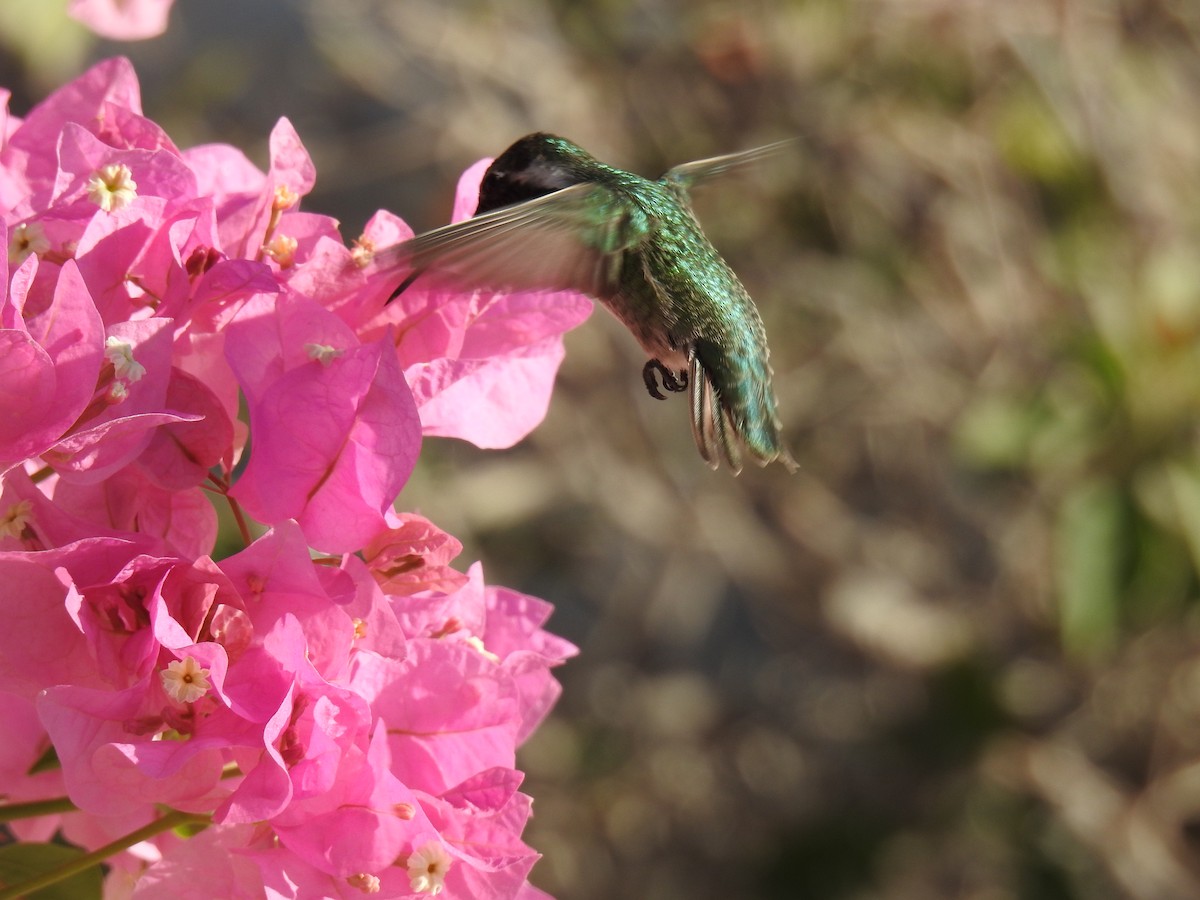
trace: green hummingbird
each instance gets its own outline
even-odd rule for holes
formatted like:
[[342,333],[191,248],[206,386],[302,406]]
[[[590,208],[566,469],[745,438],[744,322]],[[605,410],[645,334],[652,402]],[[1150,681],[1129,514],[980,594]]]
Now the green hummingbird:
[[692,210],[688,191],[696,183],[774,152],[791,141],[676,166],[655,181],[600,162],[576,144],[545,132],[521,137],[492,162],[482,179],[477,209],[473,218],[419,235],[387,250],[381,264],[410,271],[392,299],[421,276],[459,289],[575,290],[599,300],[626,326],[650,356],[642,375],[650,396],[665,399],[658,386],[673,393],[689,390],[692,433],[702,458],[715,470],[723,459],[736,475],[741,469],[740,443],[760,466],[778,460],[792,472],[798,467],[783,443],[763,323],[747,291],[704,234]]

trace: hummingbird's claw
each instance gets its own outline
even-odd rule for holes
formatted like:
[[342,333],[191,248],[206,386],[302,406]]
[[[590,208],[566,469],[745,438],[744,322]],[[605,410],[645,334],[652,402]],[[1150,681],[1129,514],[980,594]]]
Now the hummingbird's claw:
[[662,387],[669,392],[681,392],[688,389],[688,376],[687,371],[673,372],[657,359],[649,359],[643,369],[643,379],[649,394],[656,399],[665,400],[666,398],[659,390],[657,374],[662,379]]

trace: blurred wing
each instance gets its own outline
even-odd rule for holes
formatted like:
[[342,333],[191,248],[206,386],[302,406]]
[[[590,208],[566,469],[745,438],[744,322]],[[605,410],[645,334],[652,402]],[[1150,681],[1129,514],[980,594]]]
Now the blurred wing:
[[662,176],[661,182],[681,192],[686,192],[697,184],[736,169],[751,165],[787,150],[797,144],[797,139],[788,139],[744,151],[691,162],[675,166]]
[[532,200],[493,210],[464,221],[432,230],[381,252],[375,259],[381,267],[410,273],[396,293],[416,280],[454,289],[575,290],[598,298],[613,289],[619,274],[620,252],[638,241],[639,235],[631,234],[627,217],[621,214],[616,198],[607,189],[590,183],[574,185]]

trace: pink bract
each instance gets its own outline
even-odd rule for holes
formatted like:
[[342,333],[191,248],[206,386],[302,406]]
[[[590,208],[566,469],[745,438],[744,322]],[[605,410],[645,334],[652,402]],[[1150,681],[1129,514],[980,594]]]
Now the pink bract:
[[[426,518],[393,509],[428,435],[455,436],[485,447],[510,446],[541,422],[562,354],[562,333],[587,317],[591,301],[572,294],[454,294],[416,286],[384,305],[402,276],[371,263],[371,252],[412,236],[402,219],[381,210],[351,248],[330,217],[298,208],[318,176],[300,137],[285,118],[273,128],[265,172],[235,147],[212,145],[181,150],[141,110],[139,84],[128,60],[101,62],[19,118],[0,100],[0,324],[0,576],[6,586],[0,642],[0,703],[10,736],[0,755],[0,785],[12,802],[67,796],[76,810],[13,824],[20,839],[46,841],[57,832],[89,851],[160,818],[163,806],[204,817],[205,828],[189,839],[167,830],[110,859],[109,890],[138,898],[354,896],[377,885],[382,898],[442,886],[452,898],[538,897],[525,878],[538,855],[521,841],[530,801],[517,791],[516,748],[545,716],[560,690],[550,671],[576,650],[543,630],[549,604],[484,582],[481,566],[451,567],[463,545]],[[76,0],[71,13],[110,37],[143,36],[163,27],[169,2]],[[470,214],[483,162],[461,179],[455,216]],[[232,544],[218,545],[217,510],[230,512]],[[32,772],[50,747],[57,767]]]

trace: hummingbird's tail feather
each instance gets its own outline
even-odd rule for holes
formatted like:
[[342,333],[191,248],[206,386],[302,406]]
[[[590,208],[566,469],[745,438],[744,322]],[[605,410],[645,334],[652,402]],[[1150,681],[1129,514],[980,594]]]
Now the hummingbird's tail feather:
[[798,465],[782,441],[781,427],[775,411],[775,402],[770,389],[770,370],[768,365],[763,378],[735,378],[715,365],[707,365],[704,359],[704,349],[693,344],[688,352],[692,434],[699,452],[710,468],[717,469],[722,459],[736,476],[742,469],[739,441],[761,467],[778,460],[790,472],[797,471]]
[[736,441],[736,429],[718,398],[711,380],[694,349],[689,352],[688,380],[691,387],[691,424],[694,441],[704,461],[714,470],[718,469],[722,458],[734,475],[741,474],[741,454]]

